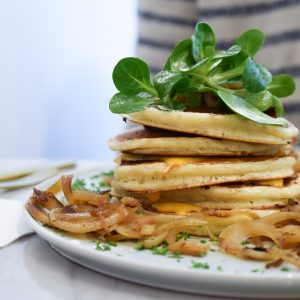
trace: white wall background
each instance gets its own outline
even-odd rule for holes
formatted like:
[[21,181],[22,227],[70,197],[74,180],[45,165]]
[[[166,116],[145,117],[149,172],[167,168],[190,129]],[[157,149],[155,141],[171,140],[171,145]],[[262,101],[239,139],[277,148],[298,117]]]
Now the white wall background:
[[120,58],[134,55],[136,27],[136,4],[134,0],[0,0],[0,157],[65,157],[109,159],[114,156],[106,145],[108,138],[120,132],[124,127],[120,117],[109,112],[108,103],[115,90],[111,77],[112,69]]

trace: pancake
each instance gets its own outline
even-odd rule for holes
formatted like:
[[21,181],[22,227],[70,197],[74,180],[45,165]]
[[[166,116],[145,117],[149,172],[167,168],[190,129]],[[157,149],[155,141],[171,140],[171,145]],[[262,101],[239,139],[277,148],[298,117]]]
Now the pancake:
[[165,210],[172,209],[177,206],[178,209],[187,210],[197,207],[200,209],[244,209],[248,208],[253,209],[275,209],[281,207],[285,207],[291,198],[295,199],[300,196],[300,176],[296,175],[291,178],[275,180],[261,181],[256,181],[244,183],[237,183],[199,187],[187,189],[165,191],[150,193],[145,192],[140,193],[136,192],[130,192],[119,187],[116,182],[111,183],[113,187],[111,193],[115,196],[120,198],[128,196],[133,197],[143,202],[148,202],[153,204],[154,208],[164,208]]
[[298,129],[290,123],[287,127],[261,124],[244,118],[235,114],[228,114],[224,115],[220,114],[171,111],[164,111],[153,108],[148,108],[142,111],[130,114],[125,116],[128,120],[145,125],[159,128],[211,137],[255,143],[274,144],[287,144],[292,143],[293,139],[298,133]]
[[252,180],[262,180],[291,177],[294,173],[293,167],[296,162],[295,158],[290,156],[278,157],[258,157],[252,158],[248,157],[230,158],[187,157],[161,157],[130,155],[122,154],[117,160],[119,163],[115,170],[115,178],[116,182],[120,187],[129,191],[146,191],[151,192],[167,190],[182,189],[200,186],[212,185],[229,182],[240,182]]
[[108,144],[111,150],[134,154],[153,155],[166,155],[189,156],[258,156],[273,155],[277,153],[287,145],[257,144],[210,138],[164,130],[154,130],[140,126],[129,130],[109,140]]

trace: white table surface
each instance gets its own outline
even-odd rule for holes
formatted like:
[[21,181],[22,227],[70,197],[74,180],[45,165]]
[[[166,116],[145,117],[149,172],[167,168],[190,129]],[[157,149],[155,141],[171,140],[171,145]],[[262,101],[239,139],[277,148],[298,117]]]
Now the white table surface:
[[[85,299],[133,300],[164,299],[169,300],[196,299],[200,300],[205,299],[222,299],[217,297],[202,296],[169,291],[140,285],[113,278],[87,269],[63,257],[54,250],[44,241],[35,235],[30,235],[19,240],[10,245],[0,249],[0,299],[5,299],[12,300],[16,299],[47,300],[62,299],[66,300]],[[8,192],[0,191],[0,198],[13,199],[24,201],[30,190],[27,188]],[[78,163],[78,169],[84,169],[97,166],[100,162],[86,161],[82,161]],[[11,160],[12,166],[21,162],[15,160]]]

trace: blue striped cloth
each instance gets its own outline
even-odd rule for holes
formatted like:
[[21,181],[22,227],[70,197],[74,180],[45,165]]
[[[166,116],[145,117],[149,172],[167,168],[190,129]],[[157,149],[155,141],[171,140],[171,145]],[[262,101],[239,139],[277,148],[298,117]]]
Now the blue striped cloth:
[[257,55],[257,61],[265,65],[274,74],[287,73],[295,77],[298,87],[295,94],[283,100],[287,118],[300,128],[300,84],[300,0],[183,0],[138,0],[138,14],[139,26],[137,48],[137,56],[149,63],[152,74],[161,70],[171,50],[177,42],[191,36],[196,22],[201,21],[209,23],[216,33],[219,49],[225,49],[229,47],[240,33],[250,28],[258,28],[265,32],[266,36],[265,46]]

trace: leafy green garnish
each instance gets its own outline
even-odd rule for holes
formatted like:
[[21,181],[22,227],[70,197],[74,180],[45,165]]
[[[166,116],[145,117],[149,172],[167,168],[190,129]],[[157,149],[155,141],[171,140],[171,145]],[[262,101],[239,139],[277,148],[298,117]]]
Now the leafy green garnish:
[[146,98],[140,95],[133,95],[129,96],[121,93],[116,93],[112,98],[109,104],[109,107],[111,111],[118,114],[127,113],[131,113],[143,110],[146,107],[151,104],[151,101],[150,101]]
[[269,92],[271,92],[274,96],[281,97],[285,97],[290,95],[294,93],[296,86],[296,84],[293,78],[287,74],[280,74],[272,77],[272,82],[269,84],[267,88]]
[[122,93],[126,95],[136,95],[142,92],[146,92],[151,94],[156,95],[156,92],[150,80],[150,74],[148,65],[140,59],[132,57],[128,57],[130,58],[125,58],[119,61],[115,67],[113,73],[113,80],[118,90]]
[[192,43],[191,39],[185,39],[187,40],[183,40],[176,45],[168,59],[164,67],[164,70],[168,70],[176,72],[179,72],[181,68],[186,68],[192,66],[195,62],[191,51]]
[[252,58],[248,57],[245,63],[245,67],[243,72],[242,79],[243,84],[246,90],[252,93],[258,93],[265,90],[268,84],[270,84],[272,80],[272,76],[270,72],[263,66],[258,64],[255,64]]
[[162,110],[174,110],[185,111],[192,109],[201,112],[202,105],[209,105],[203,100],[203,94],[208,93],[215,95],[220,101],[218,102],[219,108],[226,109],[241,116],[261,124],[268,124],[286,126],[287,122],[282,119],[272,117],[267,113],[272,107],[277,117],[281,117],[285,114],[279,97],[285,97],[291,95],[295,89],[295,81],[287,74],[272,75],[264,66],[256,63],[254,57],[264,44],[265,38],[264,33],[257,29],[249,29],[240,35],[229,49],[221,51],[216,49],[216,40],[214,32],[208,24],[200,22],[196,25],[194,33],[191,38],[180,41],[175,47],[168,58],[163,70],[154,76],[151,82],[149,69],[146,63],[140,59],[131,57],[120,60],[113,70],[113,80],[118,91],[111,99],[109,106],[112,113],[123,114],[137,112],[152,106]]
[[265,38],[264,33],[257,29],[250,29],[241,34],[239,38],[235,41],[235,44],[239,45],[248,56],[254,57],[255,55],[264,44],[265,40]]
[[257,108],[255,107],[249,102],[240,97],[236,96],[229,92],[224,90],[218,90],[217,93],[224,103],[235,112],[248,118],[259,123],[267,124],[282,125],[287,125],[287,121],[284,119],[275,119],[266,114],[262,112]]
[[216,44],[214,32],[213,31],[209,25],[205,23],[200,22],[196,24],[194,33],[191,39],[192,39],[193,56],[196,62],[198,62],[209,56],[213,55],[215,51],[215,44]]

